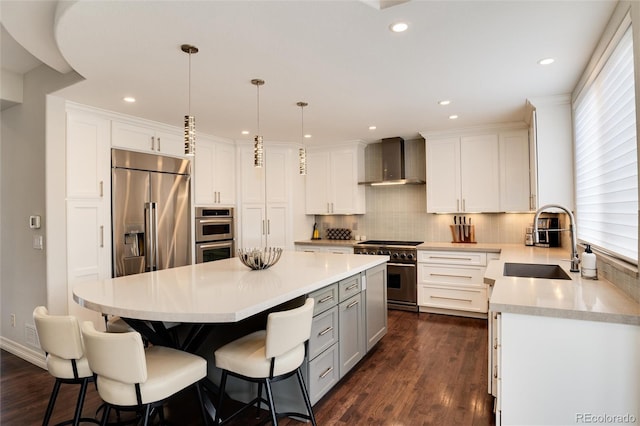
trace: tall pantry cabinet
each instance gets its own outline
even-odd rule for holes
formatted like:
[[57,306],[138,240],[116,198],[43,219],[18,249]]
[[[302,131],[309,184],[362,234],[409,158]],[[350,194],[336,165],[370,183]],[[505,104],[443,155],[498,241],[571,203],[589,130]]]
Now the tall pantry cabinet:
[[110,120],[78,107],[67,105],[66,122],[66,186],[67,248],[67,276],[68,312],[84,320],[90,320],[99,323],[99,314],[81,307],[73,301],[72,288],[80,282],[107,278],[111,277],[111,232],[110,209],[111,205],[110,172]]
[[265,143],[264,152],[264,166],[260,168],[254,167],[253,156],[253,145],[246,144],[238,147],[239,192],[241,198],[240,203],[240,217],[237,222],[240,228],[240,237],[237,244],[239,248],[257,248],[269,246],[293,250],[294,234],[293,203],[293,180],[298,178],[297,158],[293,154],[298,150],[291,146]]

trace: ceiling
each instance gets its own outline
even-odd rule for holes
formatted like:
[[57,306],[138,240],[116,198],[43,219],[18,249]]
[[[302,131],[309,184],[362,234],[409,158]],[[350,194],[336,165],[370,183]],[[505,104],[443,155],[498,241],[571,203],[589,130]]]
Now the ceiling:
[[[392,136],[415,138],[420,133],[498,123],[523,122],[526,99],[571,93],[615,7],[615,1],[392,1],[81,1],[73,2],[2,0],[2,24],[13,37],[2,34],[2,67],[23,73],[33,67],[33,57],[62,72],[73,69],[86,79],[59,93],[72,101],[179,126],[188,110],[189,57],[179,49],[184,42],[197,46],[200,52],[191,56],[191,108],[199,132],[237,140],[251,140],[257,131],[257,92],[250,80],[259,77],[267,82],[260,89],[260,132],[266,141],[300,142],[302,122],[298,101],[309,102],[304,111],[304,132],[313,135],[309,143],[335,143],[351,140],[375,141]],[[391,33],[389,24],[405,20],[410,28],[404,33]],[[14,38],[30,53],[25,59],[18,49],[6,47]],[[556,59],[552,65],[540,66],[537,61],[548,56]],[[129,105],[121,100],[125,96],[134,96],[138,101]],[[444,98],[452,101],[448,106],[437,105]],[[454,120],[447,118],[454,113],[460,117]]]

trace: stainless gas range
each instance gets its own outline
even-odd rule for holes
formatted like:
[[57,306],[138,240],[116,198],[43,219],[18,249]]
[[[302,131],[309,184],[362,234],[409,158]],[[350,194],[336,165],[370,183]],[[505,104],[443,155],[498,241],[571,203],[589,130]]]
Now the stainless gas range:
[[391,257],[387,264],[387,296],[389,309],[397,309],[418,312],[417,299],[417,251],[416,247],[423,242],[409,241],[367,240],[354,246],[354,254],[383,255],[387,255]]

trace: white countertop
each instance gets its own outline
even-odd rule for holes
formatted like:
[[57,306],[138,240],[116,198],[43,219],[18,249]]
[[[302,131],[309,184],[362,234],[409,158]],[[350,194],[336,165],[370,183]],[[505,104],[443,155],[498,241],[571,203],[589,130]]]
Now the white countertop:
[[[500,259],[489,262],[485,274],[485,282],[493,286],[490,302],[490,311],[512,313],[627,324],[640,325],[640,305],[612,284],[604,279],[592,280],[582,278],[579,272],[570,272],[569,252],[561,249],[545,249],[515,245],[503,245]],[[559,264],[571,278],[571,280],[539,279],[504,276],[503,271],[505,262]]]
[[77,284],[73,289],[74,299],[80,305],[98,312],[130,318],[161,321],[205,323],[224,322],[236,322],[375,266],[386,263],[388,256],[367,256],[344,254],[312,253],[285,251],[277,264],[266,270],[252,271],[235,258],[98,281]]

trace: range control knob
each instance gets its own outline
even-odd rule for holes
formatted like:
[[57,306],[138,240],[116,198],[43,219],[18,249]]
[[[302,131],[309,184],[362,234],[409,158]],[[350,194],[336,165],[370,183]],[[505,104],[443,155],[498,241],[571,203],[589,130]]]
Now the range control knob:
[[398,259],[399,255],[398,253],[393,253],[392,257],[395,259]]
[[374,251],[370,251],[369,254],[372,255],[376,255],[376,252]]
[[407,257],[409,260],[413,260],[414,259],[414,255],[410,253],[410,254],[407,255]]
[[400,256],[401,259],[405,259],[406,258],[406,254],[405,253],[401,253]]

